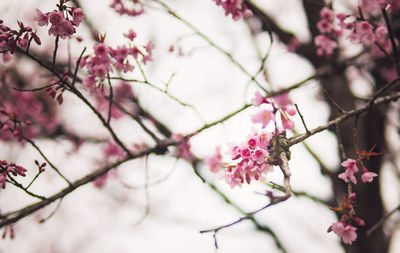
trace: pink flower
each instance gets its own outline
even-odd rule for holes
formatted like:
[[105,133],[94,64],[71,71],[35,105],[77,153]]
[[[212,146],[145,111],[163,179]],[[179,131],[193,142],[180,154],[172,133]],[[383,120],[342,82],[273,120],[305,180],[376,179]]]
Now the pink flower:
[[354,242],[357,238],[357,234],[355,231],[358,229],[350,225],[345,225],[345,221],[341,220],[337,222],[332,224],[328,229],[328,233],[332,231],[340,237],[342,238],[343,242],[343,243],[352,245],[353,240]]
[[346,168],[345,172],[340,174],[339,175],[338,177],[346,182],[348,182],[348,179],[350,179],[352,183],[356,184],[357,182],[356,177],[355,179],[354,173],[358,172],[358,168],[354,159],[347,159],[346,161],[342,162],[342,164],[341,165]]
[[60,11],[53,11],[48,14],[49,20],[51,24],[56,25],[60,24],[61,22],[65,20],[62,12]]
[[317,53],[318,55],[322,55],[329,56],[333,54],[333,50],[337,48],[337,43],[334,41],[323,35],[319,35],[314,38],[314,42],[315,44],[318,48]]
[[294,128],[294,124],[293,121],[292,121],[286,117],[283,113],[280,113],[283,129],[289,130]]
[[136,37],[137,36],[136,33],[131,29],[130,28],[127,34],[123,34],[124,36],[125,37],[131,40],[132,42]]
[[351,245],[353,241],[355,241],[357,238],[357,233],[355,231],[358,229],[350,225],[347,225],[344,229],[342,236],[343,243]]
[[293,105],[293,103],[288,94],[289,93],[285,93],[283,94],[274,96],[273,98],[274,100],[278,105],[278,106],[282,108],[287,106],[289,105]]
[[366,168],[363,168],[363,173],[361,177],[361,179],[363,183],[372,182],[374,177],[378,176],[379,175],[373,172],[368,171]]
[[94,48],[94,51],[97,57],[98,56],[107,57],[107,47],[102,43],[98,43],[100,44],[96,44],[93,48]]
[[262,128],[265,128],[271,120],[274,120],[274,114],[272,111],[268,110],[264,110],[259,112],[251,118],[254,123],[260,123],[262,124]]
[[343,221],[339,221],[335,223],[334,223],[328,228],[328,232],[331,232],[332,231],[340,237],[343,235],[344,229],[344,223]]
[[145,47],[145,48],[149,55],[152,55],[152,51],[155,47],[154,43],[151,41],[149,41]]
[[342,165],[342,166],[346,168],[350,168],[357,171],[355,171],[356,173],[358,170],[356,163],[357,162],[353,159],[348,159],[340,164]]
[[267,150],[268,148],[269,143],[272,138],[272,134],[266,133],[262,133],[258,136],[257,141],[258,148],[259,147],[262,149]]
[[373,29],[371,25],[366,21],[361,21],[363,22],[357,23],[356,28],[357,28],[357,32],[361,35],[364,35],[368,33],[372,33],[373,31]]
[[247,18],[253,15],[252,11],[247,8],[243,3],[243,0],[214,0],[218,6],[222,6],[223,7],[225,11],[225,15],[227,16],[231,13],[233,20],[237,21],[238,20],[242,18]]
[[59,22],[60,23],[54,24],[52,25],[48,31],[49,35],[58,36],[59,36],[63,39],[68,38],[66,37],[70,36],[75,33],[75,29],[70,21],[64,19]]
[[222,160],[222,156],[220,152],[220,148],[219,147],[216,149],[216,153],[213,156],[206,159],[206,163],[210,169],[211,171],[211,172],[215,173],[219,172],[222,168],[223,165]]
[[326,7],[325,7],[321,9],[320,14],[321,18],[328,21],[333,21],[334,16],[334,12],[330,9]]
[[321,20],[317,23],[317,27],[321,33],[330,33],[332,30],[332,25],[329,21],[325,20]]
[[252,153],[252,159],[257,162],[261,164],[265,162],[265,160],[267,153],[265,150],[256,150],[256,151]]
[[72,11],[73,23],[75,26],[79,26],[79,25],[84,19],[84,11],[82,9],[78,8],[72,7]]
[[44,14],[38,9],[36,9],[36,13],[37,13],[35,17],[34,18],[35,21],[37,21],[39,26],[46,26],[48,23],[48,14]]
[[254,106],[258,106],[264,103],[268,103],[267,99],[262,95],[261,94],[259,91],[257,91],[251,101],[251,102]]

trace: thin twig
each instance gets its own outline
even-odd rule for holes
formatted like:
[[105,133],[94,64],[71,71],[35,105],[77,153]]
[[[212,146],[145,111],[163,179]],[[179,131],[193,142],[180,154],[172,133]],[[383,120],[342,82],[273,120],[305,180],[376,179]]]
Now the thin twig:
[[384,216],[375,224],[368,230],[367,229],[366,235],[368,236],[370,235],[376,230],[392,215],[397,211],[400,211],[400,203],[399,205],[387,214]]
[[80,63],[84,53],[85,53],[86,49],[86,48],[85,46],[81,53],[76,63],[76,65],[72,81],[71,86],[73,86],[74,88],[75,84],[77,78],[77,74],[80,66]]
[[107,75],[107,79],[109,87],[109,89],[110,93],[108,98],[109,100],[108,114],[106,123],[109,125],[110,123],[112,110],[113,100],[113,90],[111,82],[109,75]]
[[339,106],[340,105],[336,103],[336,100],[335,102],[326,90],[322,91],[324,92],[324,94],[327,98],[339,111],[339,112],[343,114],[344,112],[345,114],[345,110]]
[[309,131],[305,123],[304,118],[299,109],[297,104],[294,104],[297,111],[300,117],[302,122],[307,134],[309,134]]
[[18,188],[19,188],[29,195],[33,197],[38,198],[45,201],[46,197],[33,193],[26,188],[27,187],[23,187],[23,185],[16,181],[13,177],[8,174],[7,175],[10,180],[8,180],[6,181],[17,187]]
[[55,65],[57,52],[59,39],[59,37],[61,36],[57,35],[55,41],[55,48],[54,48],[52,61],[51,70],[54,71],[54,67]]
[[39,223],[43,223],[47,221],[49,219],[54,216],[54,215],[59,209],[61,205],[63,198],[60,198],[56,207],[47,217],[40,220],[39,219]]
[[70,186],[71,184],[71,183],[59,170],[47,157],[36,144],[35,142],[25,137],[23,137],[23,139],[32,145],[38,152],[42,157],[60,177],[64,179]]

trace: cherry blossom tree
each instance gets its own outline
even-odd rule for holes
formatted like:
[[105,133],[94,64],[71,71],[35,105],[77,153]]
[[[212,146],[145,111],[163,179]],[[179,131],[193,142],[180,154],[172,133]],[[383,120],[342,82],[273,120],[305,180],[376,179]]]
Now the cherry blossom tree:
[[[0,227],[3,231],[3,240],[10,245],[19,238],[24,241],[24,230],[62,218],[69,205],[63,201],[78,199],[86,191],[92,194],[111,195],[121,209],[127,203],[132,192],[142,190],[143,211],[135,225],[150,219],[154,208],[150,199],[158,184],[167,183],[175,172],[167,172],[179,162],[191,174],[185,179],[205,188],[237,212],[229,222],[204,222],[195,228],[198,238],[209,238],[208,244],[223,251],[224,232],[246,223],[252,223],[254,229],[268,236],[276,252],[300,252],[294,245],[302,242],[286,243],[291,236],[291,226],[280,233],[261,217],[277,210],[284,210],[297,199],[307,199],[314,202],[333,218],[319,230],[320,237],[330,238],[346,252],[394,252],[398,223],[400,170],[397,155],[399,148],[399,103],[400,63],[399,59],[400,21],[400,2],[395,0],[356,0],[350,1],[294,0],[288,4],[265,1],[235,0],[193,1],[126,0],[100,1],[95,4],[77,0],[39,1],[25,13],[0,20],[0,140],[2,144],[2,156],[0,162]],[[254,209],[236,201],[235,195],[247,190],[261,198]],[[298,187],[300,181],[329,190],[327,196],[319,196]],[[292,24],[284,9],[295,4],[298,15]],[[37,252],[64,252],[63,246],[37,248]],[[98,24],[118,20],[125,25],[111,25],[112,29],[106,30]],[[279,65],[279,57],[293,59],[294,63]],[[314,166],[308,163],[315,163],[314,177],[303,169]],[[324,119],[313,117],[324,106]],[[193,208],[202,208],[194,196]],[[166,191],[165,196],[172,199],[175,193]],[[232,126],[234,138],[223,136],[231,131]],[[302,160],[302,156],[312,157],[312,162]],[[199,13],[198,19],[185,13]],[[206,21],[209,9],[214,14]],[[175,186],[182,191],[183,181]],[[94,214],[97,207],[89,206]],[[309,215],[306,207],[302,214]]]

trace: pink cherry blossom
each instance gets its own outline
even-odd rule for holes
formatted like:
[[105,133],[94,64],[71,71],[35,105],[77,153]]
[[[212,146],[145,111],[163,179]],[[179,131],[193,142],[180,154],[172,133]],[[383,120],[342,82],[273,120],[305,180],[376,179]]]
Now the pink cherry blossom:
[[294,124],[293,121],[292,121],[286,117],[283,113],[280,113],[282,124],[284,130],[289,130],[294,128]]
[[84,11],[82,9],[73,7],[72,10],[73,23],[75,26],[79,26],[79,25],[84,19]]
[[321,18],[325,20],[330,21],[332,22],[334,17],[334,12],[330,9],[326,7],[323,7],[320,12],[320,14]]
[[260,123],[262,124],[262,128],[265,128],[269,123],[270,122],[274,120],[274,114],[272,111],[268,110],[262,110],[253,116],[252,119],[253,123]]
[[357,238],[357,233],[355,231],[358,229],[350,225],[347,225],[344,229],[344,230],[341,237],[342,237],[343,243],[351,245],[353,241],[355,241]]
[[315,37],[314,41],[315,45],[321,50],[317,50],[317,54],[320,55],[322,55],[329,56],[333,54],[333,50],[337,48],[337,43],[334,41],[323,35],[319,35]]
[[257,91],[254,96],[251,100],[251,102],[254,106],[258,106],[264,103],[268,103],[267,99],[262,95],[261,94],[259,91]]
[[335,223],[334,223],[329,227],[328,232],[332,231],[340,237],[343,235],[344,229],[344,223],[343,221],[339,221]]
[[331,22],[327,20],[321,20],[317,23],[317,27],[321,33],[329,33],[331,32],[333,28]]
[[64,21],[64,16],[62,12],[60,11],[53,11],[53,12],[48,13],[49,21],[52,25],[58,25],[62,22]]
[[36,13],[37,13],[35,17],[34,18],[35,21],[37,21],[39,26],[46,26],[48,23],[48,14],[44,14],[38,9],[36,9]]
[[361,179],[363,183],[372,182],[374,177],[378,176],[379,175],[373,172],[368,171],[366,168],[363,168],[363,173],[361,177]]
[[[328,228],[328,232],[330,232],[332,231],[337,235],[342,238],[343,242],[343,243],[352,245],[353,240],[354,242],[357,238],[357,234],[355,231],[358,229],[346,223],[342,220],[339,221],[334,223]],[[363,220],[359,219],[360,220],[362,221]]]
[[355,178],[354,173],[358,172],[358,168],[355,160],[353,159],[347,159],[346,161],[342,162],[342,164],[341,165],[346,168],[345,172],[340,174],[339,175],[338,177],[346,182],[348,182],[348,179],[350,179],[352,183],[356,184],[357,183],[357,179]]
[[216,153],[212,156],[206,159],[206,163],[208,167],[209,167],[211,172],[215,173],[219,172],[222,168],[223,164],[222,161],[222,157],[219,146],[216,150]]
[[136,37],[137,36],[136,33],[131,29],[130,28],[127,34],[123,34],[124,36],[125,37],[131,40],[132,42]]
[[227,16],[231,13],[233,20],[237,21],[238,20],[242,18],[247,18],[253,15],[252,11],[247,8],[245,4],[244,6],[243,0],[214,0],[218,6],[222,6],[225,11],[225,15]]
[[240,187],[244,182],[250,184],[252,180],[263,180],[268,172],[273,171],[273,166],[266,162],[269,153],[268,148],[269,141],[271,138],[269,134],[264,132],[261,133],[255,132],[251,134],[243,144],[239,145],[232,144],[229,150],[233,164],[226,165],[221,168],[221,162],[222,158],[218,149],[216,154],[210,158],[206,159],[206,160],[211,171],[217,173],[221,173],[227,184],[229,184],[233,189],[236,185]]

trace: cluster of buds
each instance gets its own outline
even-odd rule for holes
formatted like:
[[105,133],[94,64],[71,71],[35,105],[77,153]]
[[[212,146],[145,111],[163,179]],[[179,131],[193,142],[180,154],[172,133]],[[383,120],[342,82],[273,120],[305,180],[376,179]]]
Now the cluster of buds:
[[[63,102],[63,92],[65,91],[65,87],[61,85],[60,86],[60,81],[54,79],[50,85],[45,90],[51,98],[56,99],[58,104],[61,105]],[[67,70],[64,74],[64,79],[67,80],[68,78],[68,74],[67,76],[68,71]]]
[[364,226],[365,222],[361,219],[355,216],[355,213],[353,204],[356,198],[356,193],[351,193],[348,197],[344,196],[343,197],[341,205],[338,207],[332,207],[331,209],[335,211],[343,213],[339,221],[332,224],[328,229],[328,233],[333,231],[333,232],[343,239],[343,243],[352,245],[350,244],[357,239],[356,227],[351,224],[355,224],[359,226]]
[[19,175],[24,177],[26,176],[25,172],[28,171],[23,167],[14,163],[14,162],[9,163],[5,160],[0,160],[0,187],[3,189],[7,188],[6,187],[7,175],[12,174],[13,176],[17,176]]
[[31,121],[27,120],[22,121],[18,120],[16,114],[14,113],[10,113],[6,112],[3,108],[0,108],[0,119],[3,118],[1,116],[5,117],[5,120],[2,121],[0,120],[0,138],[2,139],[3,138],[7,139],[9,135],[10,132],[13,136],[18,138],[18,141],[21,141],[23,137],[23,127],[27,126],[31,124]]
[[42,44],[40,39],[30,26],[25,26],[21,21],[17,21],[19,27],[19,31],[11,29],[3,24],[3,20],[0,19],[0,51],[3,55],[3,61],[7,61],[10,60],[10,54],[12,54],[16,51],[17,47],[28,49],[31,41],[34,40],[38,45]]

